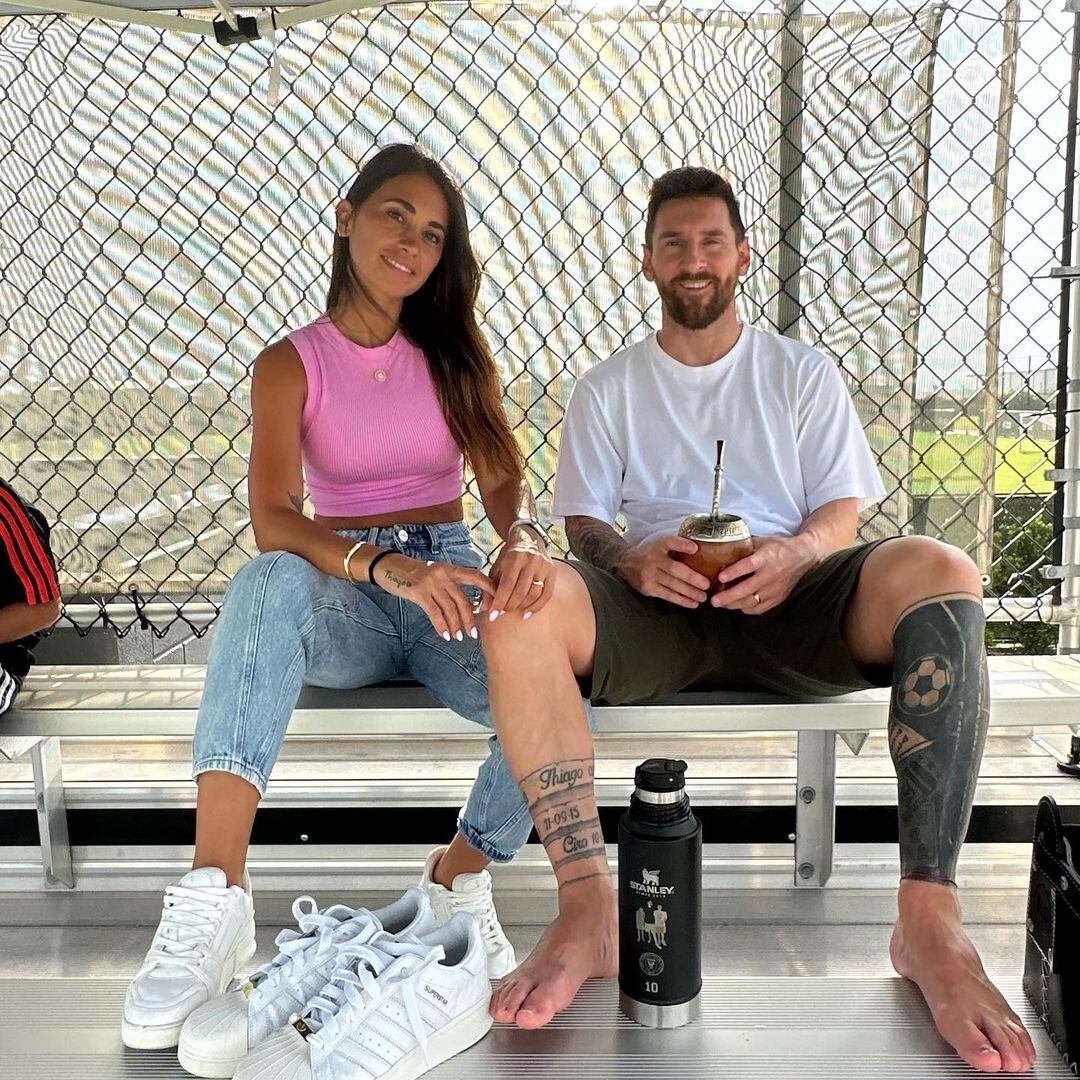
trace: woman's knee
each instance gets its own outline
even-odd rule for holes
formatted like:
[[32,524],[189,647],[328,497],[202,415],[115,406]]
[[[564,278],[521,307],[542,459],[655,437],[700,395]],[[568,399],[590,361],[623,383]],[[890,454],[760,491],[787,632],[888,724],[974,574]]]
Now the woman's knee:
[[285,611],[310,610],[310,606],[303,603],[303,597],[313,595],[324,575],[306,559],[290,552],[274,551],[260,554],[241,567],[232,578],[224,599],[224,610],[231,607],[241,609],[261,608],[275,602]]
[[301,557],[285,552],[270,552],[259,555],[246,564],[234,575],[224,598],[221,614],[214,628],[206,685],[213,685],[216,693],[223,692],[222,679],[231,686],[237,670],[253,671],[258,667],[266,676],[271,672],[283,676],[312,629],[314,592],[320,572]]

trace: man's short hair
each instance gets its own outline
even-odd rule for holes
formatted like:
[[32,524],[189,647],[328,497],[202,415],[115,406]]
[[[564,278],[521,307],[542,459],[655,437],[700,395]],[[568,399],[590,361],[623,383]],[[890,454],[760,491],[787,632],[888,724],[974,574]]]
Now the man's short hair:
[[727,204],[737,244],[744,239],[746,232],[732,186],[722,175],[708,168],[687,166],[669,171],[654,181],[650,189],[645,231],[645,243],[650,249],[657,211],[665,201],[683,198],[710,197],[720,198]]

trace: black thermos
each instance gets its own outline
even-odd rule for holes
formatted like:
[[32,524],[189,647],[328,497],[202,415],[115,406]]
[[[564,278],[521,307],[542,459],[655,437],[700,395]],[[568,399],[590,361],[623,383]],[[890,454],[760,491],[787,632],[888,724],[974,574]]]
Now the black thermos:
[[618,829],[620,963],[619,967],[620,1009],[630,1018],[643,1025],[658,1028],[679,1027],[698,1017],[701,982],[701,823],[691,811],[685,788],[686,761],[652,758],[638,766],[629,810],[621,816]]

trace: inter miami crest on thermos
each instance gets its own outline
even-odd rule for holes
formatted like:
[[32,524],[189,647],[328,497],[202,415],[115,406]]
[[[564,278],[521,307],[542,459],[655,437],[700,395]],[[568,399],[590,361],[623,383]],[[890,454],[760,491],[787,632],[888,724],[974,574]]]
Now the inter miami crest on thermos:
[[619,820],[618,837],[620,968],[620,1007],[627,1016],[644,1025],[658,1028],[679,1027],[698,1017],[701,984],[701,824],[692,812],[685,789],[685,760],[649,759],[637,767],[629,810]]

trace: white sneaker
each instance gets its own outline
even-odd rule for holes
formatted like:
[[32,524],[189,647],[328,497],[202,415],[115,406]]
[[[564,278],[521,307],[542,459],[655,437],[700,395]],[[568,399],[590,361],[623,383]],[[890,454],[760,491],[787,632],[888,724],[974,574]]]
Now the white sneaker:
[[493,1025],[488,1011],[491,991],[486,969],[486,952],[476,919],[463,912],[421,939],[378,935],[365,945],[345,945],[330,980],[302,1015],[251,1051],[238,1069],[234,1080],[402,1080],[413,1080],[479,1041]]
[[436,917],[440,923],[447,923],[457,911],[467,911],[477,919],[485,946],[489,979],[500,979],[511,972],[517,965],[515,950],[502,929],[494,904],[492,878],[487,870],[476,873],[461,874],[454,878],[451,890],[435,882],[432,877],[435,866],[447,848],[438,848],[429,854],[419,886],[427,893]]
[[244,986],[207,1002],[192,1013],[184,1024],[179,1039],[178,1061],[186,1071],[200,1077],[229,1078],[250,1050],[303,1011],[309,1000],[327,983],[342,947],[348,943],[363,944],[381,932],[422,934],[434,929],[436,922],[426,893],[413,887],[394,903],[375,912],[336,905],[319,912],[315,900],[306,896],[296,899],[292,909],[300,930],[285,929],[277,936],[278,955],[252,975]]
[[218,868],[201,868],[187,873],[177,884],[166,887],[161,920],[141,969],[127,989],[122,1020],[122,1040],[127,1047],[139,1049],[162,1049],[176,1046],[183,1023],[193,1011],[208,1000],[221,994],[254,954],[256,946],[253,905],[250,881],[245,873],[243,886],[226,887],[227,875]]

